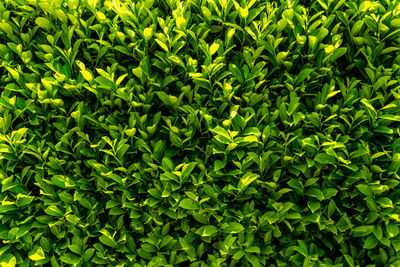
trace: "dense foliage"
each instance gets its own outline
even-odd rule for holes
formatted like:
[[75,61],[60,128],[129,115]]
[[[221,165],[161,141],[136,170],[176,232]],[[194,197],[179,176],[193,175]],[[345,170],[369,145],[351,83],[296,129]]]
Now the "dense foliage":
[[400,171],[400,0],[369,1],[361,0],[273,1],[251,0],[2,0],[0,4],[0,181],[0,266],[179,266],[400,266]]

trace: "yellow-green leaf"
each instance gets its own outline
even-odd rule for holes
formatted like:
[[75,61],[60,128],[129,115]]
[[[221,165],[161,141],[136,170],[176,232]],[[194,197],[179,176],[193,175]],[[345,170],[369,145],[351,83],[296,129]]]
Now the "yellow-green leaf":
[[219,48],[219,44],[215,43],[213,43],[210,47],[210,55],[212,55],[216,53]]
[[45,259],[45,255],[43,249],[39,246],[35,245],[32,250],[28,253],[28,257],[33,261],[37,261]]
[[81,70],[81,72],[83,76],[85,79],[85,80],[89,81],[89,82],[93,80],[93,77],[91,73],[85,69],[83,70]]
[[147,41],[153,36],[153,32],[152,28],[148,27],[150,28],[145,28],[144,31],[144,36],[146,41]]
[[165,43],[158,39],[155,39],[155,40],[159,45],[162,49],[163,48],[166,52],[169,52],[169,48],[168,47]]
[[246,19],[248,17],[249,11],[247,7],[245,8],[241,8],[241,7],[239,8],[240,16],[244,19]]

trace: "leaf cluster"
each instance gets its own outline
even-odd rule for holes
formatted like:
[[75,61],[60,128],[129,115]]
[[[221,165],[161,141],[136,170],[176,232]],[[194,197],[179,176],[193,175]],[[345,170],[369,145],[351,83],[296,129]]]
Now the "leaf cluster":
[[364,0],[263,1],[253,0],[0,0],[0,266],[255,266],[400,266],[400,137],[400,2],[395,0],[368,1]]

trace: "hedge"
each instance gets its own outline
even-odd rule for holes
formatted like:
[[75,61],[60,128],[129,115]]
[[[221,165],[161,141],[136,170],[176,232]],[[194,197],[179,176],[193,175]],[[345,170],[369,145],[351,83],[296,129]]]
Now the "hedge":
[[191,266],[400,266],[400,171],[400,1],[330,0],[305,1],[213,0],[4,0],[0,2],[0,181],[0,266]]

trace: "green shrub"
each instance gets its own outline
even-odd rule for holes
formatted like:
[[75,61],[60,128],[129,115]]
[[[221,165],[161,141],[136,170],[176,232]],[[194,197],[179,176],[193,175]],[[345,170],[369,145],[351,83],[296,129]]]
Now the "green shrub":
[[257,266],[400,266],[400,185],[400,72],[400,2],[396,0],[367,1],[361,0],[274,1],[248,0],[2,0],[0,4],[0,180],[0,260],[1,266]]

